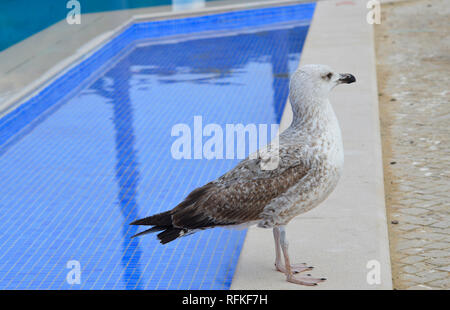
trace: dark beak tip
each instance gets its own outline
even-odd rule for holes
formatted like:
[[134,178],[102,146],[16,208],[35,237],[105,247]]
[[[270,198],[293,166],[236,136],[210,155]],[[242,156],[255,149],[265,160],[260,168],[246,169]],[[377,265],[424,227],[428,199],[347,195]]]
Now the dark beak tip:
[[343,74],[341,79],[339,80],[343,83],[350,84],[356,82],[356,78],[351,74]]
[[356,82],[356,78],[352,75],[350,73],[349,78],[349,83],[348,81],[349,84],[352,83]]

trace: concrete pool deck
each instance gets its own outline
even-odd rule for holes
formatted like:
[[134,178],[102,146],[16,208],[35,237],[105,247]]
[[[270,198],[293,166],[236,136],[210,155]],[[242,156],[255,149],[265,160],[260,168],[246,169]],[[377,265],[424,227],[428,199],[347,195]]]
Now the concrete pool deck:
[[[317,5],[315,14],[301,58],[301,64],[312,63],[325,63],[339,71],[350,72],[356,76],[357,83],[336,88],[331,97],[343,131],[346,162],[344,175],[338,187],[328,200],[318,208],[293,220],[288,227],[288,235],[292,260],[309,263],[317,268],[311,272],[314,276],[325,276],[329,280],[311,289],[392,289],[392,284],[384,196],[374,50],[373,27],[366,22],[367,7],[365,1],[320,1]],[[185,13],[171,12],[171,7],[162,7],[83,15],[83,24],[74,26],[62,21],[42,32],[0,53],[0,113],[20,105],[23,99],[115,35],[120,30],[134,20],[158,19],[177,16],[195,15],[254,7],[306,2],[302,1],[256,1],[243,5],[236,1],[210,2],[204,9]],[[283,275],[273,269],[274,255],[272,231],[252,227],[248,232],[231,288],[236,289],[310,289],[306,287],[287,283]],[[379,262],[381,284],[368,285],[367,273],[377,267],[367,268],[368,262]],[[282,122],[282,128],[289,124],[290,111],[286,108]]]

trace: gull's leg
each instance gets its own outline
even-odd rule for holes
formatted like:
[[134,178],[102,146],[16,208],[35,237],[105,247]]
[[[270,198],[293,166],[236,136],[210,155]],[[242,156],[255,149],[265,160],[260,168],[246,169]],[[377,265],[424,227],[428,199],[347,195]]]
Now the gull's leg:
[[286,232],[284,226],[280,226],[279,230],[280,234],[280,244],[283,252],[285,263],[285,271],[286,277],[288,282],[304,285],[311,286],[318,285],[316,284],[327,280],[324,278],[313,278],[309,276],[294,276],[294,273],[291,267],[290,261],[288,253],[288,243],[286,237]]
[[[282,272],[282,273],[286,273],[286,269],[283,264],[282,261],[281,253],[280,234],[280,230],[278,227],[274,227],[273,230],[274,239],[275,243],[275,251],[276,255],[275,266],[276,270]],[[313,268],[312,266],[308,266],[304,263],[300,263],[302,264],[293,264],[290,266],[293,273],[300,273],[300,272],[312,270]]]

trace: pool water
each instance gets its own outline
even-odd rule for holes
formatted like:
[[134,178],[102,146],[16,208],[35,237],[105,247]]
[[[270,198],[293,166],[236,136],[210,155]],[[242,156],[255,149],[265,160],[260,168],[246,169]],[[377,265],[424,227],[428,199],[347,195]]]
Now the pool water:
[[[246,231],[215,228],[178,239],[166,245],[160,245],[154,234],[131,239],[141,228],[129,225],[133,220],[172,208],[194,189],[220,176],[238,163],[239,159],[174,159],[170,149],[176,137],[170,136],[173,126],[182,122],[192,127],[194,116],[201,116],[204,124],[215,123],[225,128],[225,124],[271,124],[279,122],[288,94],[289,76],[297,67],[308,27],[303,19],[281,23],[184,34],[167,37],[127,40],[104,47],[90,58],[101,57],[106,61],[87,60],[74,67],[16,110],[0,119],[0,249],[0,289],[229,289]],[[105,52],[109,48],[115,52]]]

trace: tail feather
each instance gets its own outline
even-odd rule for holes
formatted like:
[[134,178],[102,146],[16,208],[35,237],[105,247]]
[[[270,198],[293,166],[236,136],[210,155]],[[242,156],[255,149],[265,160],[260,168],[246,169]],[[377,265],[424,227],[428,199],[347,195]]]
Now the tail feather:
[[131,238],[134,238],[143,235],[155,232],[161,231],[167,229],[167,227],[155,226],[151,228],[138,233],[132,236]]
[[[188,226],[182,224],[174,226],[173,222],[172,215],[186,208],[195,204],[205,196],[214,185],[210,183],[194,190],[179,204],[174,209],[131,222],[130,225],[137,225],[154,226],[133,236],[132,238],[154,232],[161,231],[157,236],[161,243],[165,244],[187,234],[192,233],[199,229],[213,226],[208,220],[196,215],[188,217],[188,221],[193,219],[196,221],[193,227]],[[179,226],[185,227],[180,229]]]
[[184,235],[188,231],[182,228],[177,228],[172,225],[172,217],[170,211],[165,212],[161,213],[141,219],[135,221],[129,224],[132,225],[137,225],[154,226],[130,237],[132,238],[155,232],[163,231],[157,235],[158,238],[163,245],[174,240]]
[[171,227],[165,230],[157,235],[158,238],[162,244],[165,244],[170,242],[184,235],[186,235],[185,234],[187,230],[179,228]]
[[170,210],[162,213],[157,214],[141,219],[132,222],[130,225],[138,225],[157,226],[163,226],[161,227],[168,226],[172,226],[172,219]]

